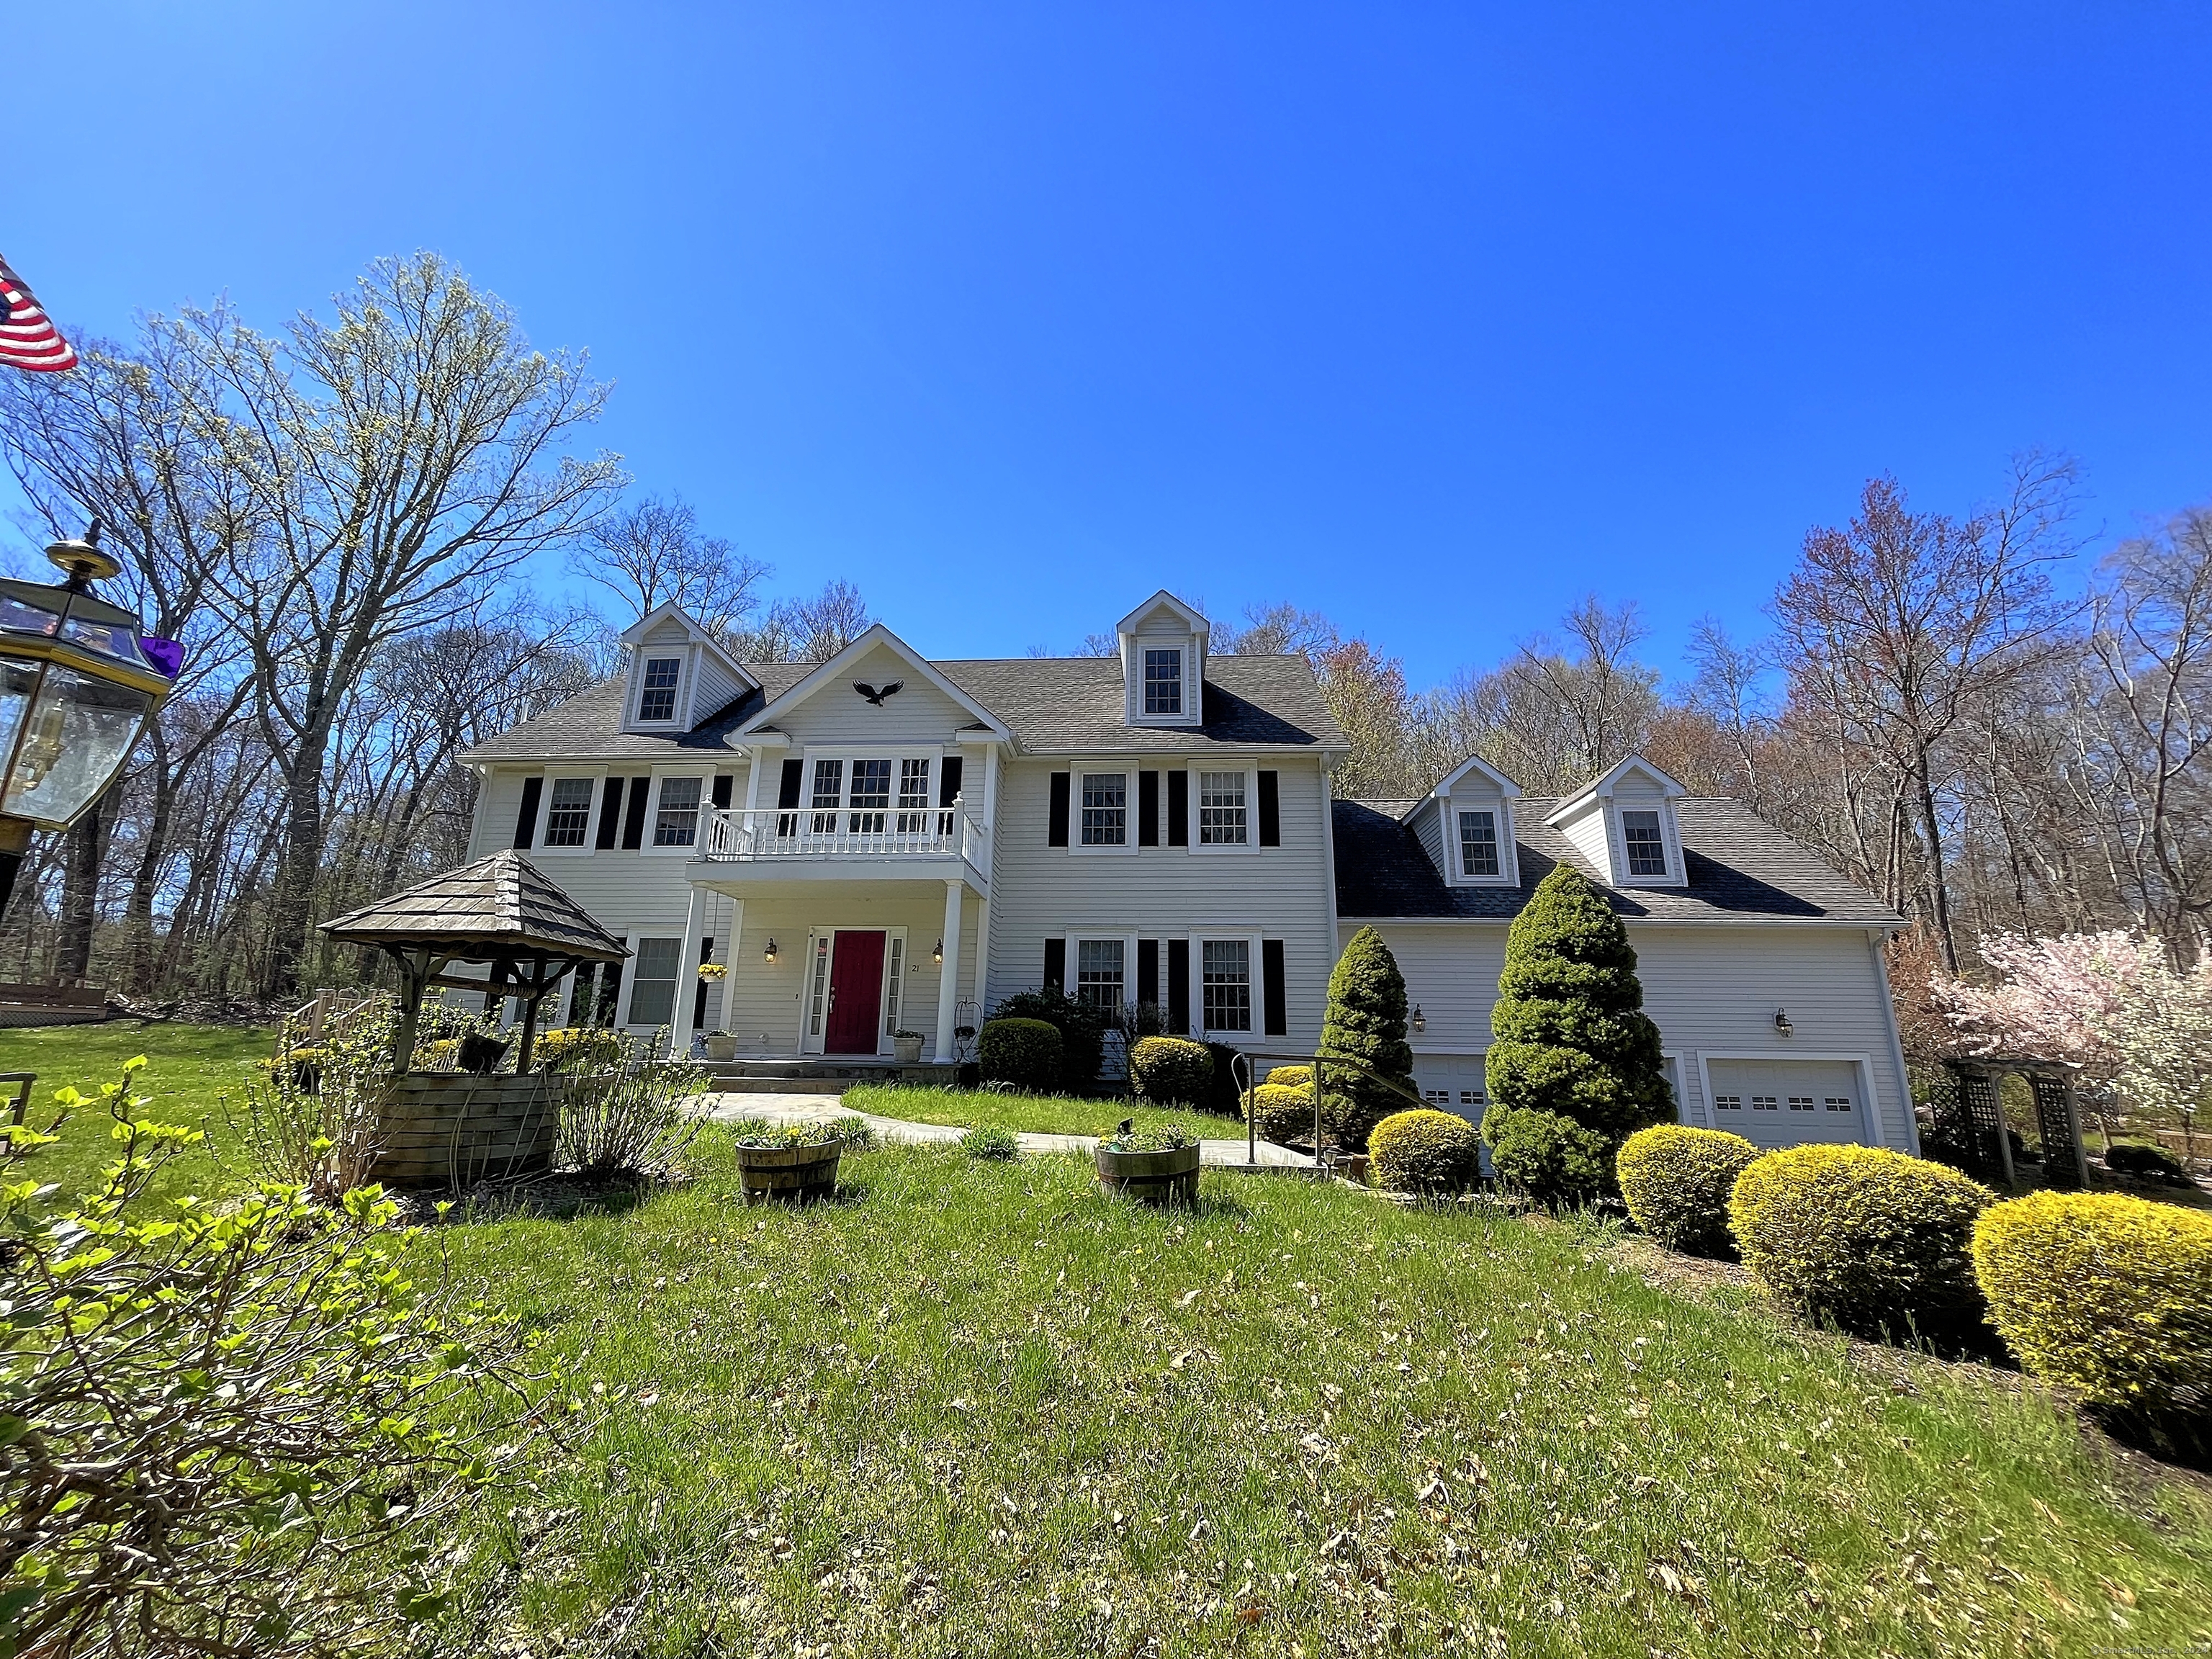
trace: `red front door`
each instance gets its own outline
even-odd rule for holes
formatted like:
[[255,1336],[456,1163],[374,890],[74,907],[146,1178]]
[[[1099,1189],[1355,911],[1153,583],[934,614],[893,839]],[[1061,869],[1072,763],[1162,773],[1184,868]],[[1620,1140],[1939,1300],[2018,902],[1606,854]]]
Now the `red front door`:
[[836,933],[825,1036],[826,1054],[873,1054],[878,1051],[885,933],[878,930],[839,930]]

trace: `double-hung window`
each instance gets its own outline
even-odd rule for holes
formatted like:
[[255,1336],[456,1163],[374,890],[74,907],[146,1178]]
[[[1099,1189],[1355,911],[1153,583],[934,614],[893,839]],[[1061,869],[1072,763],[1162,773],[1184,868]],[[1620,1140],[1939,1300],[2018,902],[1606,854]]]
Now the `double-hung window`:
[[1468,877],[1495,877],[1500,873],[1495,814],[1488,811],[1468,811],[1457,813],[1462,875]]
[[635,948],[633,985],[627,1022],[631,1025],[661,1026],[672,1023],[679,974],[682,939],[672,938],[639,938]]
[[928,815],[931,763],[927,758],[910,758],[901,760],[896,828],[901,834],[926,834],[931,827]]
[[1087,847],[1121,847],[1128,845],[1127,774],[1115,772],[1082,774],[1081,809],[1081,844]]
[[1247,774],[1242,770],[1200,773],[1199,842],[1200,845],[1248,845],[1247,799]]
[[687,847],[696,844],[702,793],[702,779],[695,777],[665,777],[660,783],[653,844],[656,847]]
[[1250,946],[1248,939],[1206,940],[1201,942],[1201,1000],[1203,1025],[1210,1031],[1249,1032],[1253,1029]]
[[589,778],[571,777],[554,779],[545,819],[544,845],[548,848],[580,848],[585,846],[595,781]]
[[811,816],[811,832],[816,835],[830,835],[836,832],[837,815],[835,810],[840,804],[843,786],[843,761],[836,759],[819,759],[815,762],[811,804],[816,810]]
[[1126,1000],[1126,944],[1122,939],[1078,939],[1075,994],[1078,1000],[1109,1017],[1119,1014]]
[[892,762],[888,759],[864,759],[853,762],[848,829],[852,834],[878,836],[884,832],[890,794]]
[[1153,649],[1144,652],[1144,712],[1147,716],[1180,715],[1182,712],[1182,652],[1179,649]]
[[1629,874],[1642,877],[1664,877],[1668,872],[1659,812],[1649,810],[1623,810],[1620,816]]
[[681,665],[681,658],[649,658],[644,662],[638,719],[641,721],[665,721],[675,718],[677,691]]

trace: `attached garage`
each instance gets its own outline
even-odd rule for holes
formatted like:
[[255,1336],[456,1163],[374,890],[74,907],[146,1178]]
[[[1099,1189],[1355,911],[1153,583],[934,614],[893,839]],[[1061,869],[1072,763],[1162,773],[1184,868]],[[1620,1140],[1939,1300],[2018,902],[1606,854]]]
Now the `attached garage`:
[[1713,1127],[1741,1134],[1761,1147],[1778,1147],[1812,1142],[1876,1142],[1868,1118],[1858,1062],[1850,1060],[1711,1059],[1705,1066]]
[[1480,1125],[1487,1104],[1484,1056],[1480,1054],[1442,1054],[1419,1053],[1414,1055],[1413,1074],[1425,1102],[1436,1109],[1450,1111]]

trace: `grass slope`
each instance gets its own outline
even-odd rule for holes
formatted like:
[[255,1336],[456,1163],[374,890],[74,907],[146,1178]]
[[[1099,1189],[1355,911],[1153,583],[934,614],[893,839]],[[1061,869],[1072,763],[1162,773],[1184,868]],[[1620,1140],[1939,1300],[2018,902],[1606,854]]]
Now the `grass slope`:
[[979,1165],[945,1151],[890,1150],[848,1158],[847,1200],[805,1212],[741,1206],[721,1139],[704,1144],[701,1179],[623,1215],[505,1222],[447,1232],[462,1273],[483,1279],[610,1389],[610,1413],[578,1461],[478,1549],[480,1642],[613,1654],[1336,1653],[1380,1639],[1407,1653],[2006,1655],[2179,1647],[2212,1634],[2212,1511],[2199,1485],[2110,1462],[2039,1395],[1911,1360],[1900,1393],[1832,1341],[1784,1329],[1756,1307],[1725,1308],[1654,1288],[1571,1233],[1473,1213],[1411,1210],[1291,1180],[1207,1176],[1199,1214],[1163,1215],[1100,1200],[1079,1158]]
[[842,1102],[849,1109],[919,1122],[969,1127],[994,1126],[1016,1132],[1056,1133],[1097,1136],[1109,1133],[1125,1117],[1133,1117],[1139,1128],[1180,1126],[1202,1139],[1239,1139],[1246,1133],[1242,1117],[1195,1110],[1146,1107],[1129,1099],[1022,1095],[913,1087],[866,1085],[846,1091]]
[[[68,1085],[96,1099],[100,1085],[118,1079],[124,1060],[143,1053],[150,1064],[137,1079],[136,1092],[152,1097],[143,1115],[205,1130],[209,1140],[181,1155],[165,1172],[157,1189],[165,1194],[208,1194],[234,1190],[247,1179],[246,1171],[225,1159],[222,1094],[237,1095],[245,1080],[260,1076],[255,1063],[270,1056],[275,1032],[266,1029],[118,1020],[97,1024],[0,1030],[0,1071],[32,1071],[39,1074],[25,1122],[43,1130],[53,1113],[52,1095]],[[73,1195],[96,1183],[100,1171],[115,1154],[110,1116],[96,1103],[73,1115],[62,1128],[60,1143],[40,1154],[38,1177]]]

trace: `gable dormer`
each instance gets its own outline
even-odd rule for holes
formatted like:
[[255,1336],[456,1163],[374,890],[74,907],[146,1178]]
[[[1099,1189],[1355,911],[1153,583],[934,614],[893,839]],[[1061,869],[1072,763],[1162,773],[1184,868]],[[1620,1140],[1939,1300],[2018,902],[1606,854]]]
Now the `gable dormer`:
[[1680,887],[1686,884],[1686,873],[1674,802],[1686,793],[1683,787],[1641,757],[1632,755],[1564,801],[1547,817],[1595,868],[1607,884],[1619,888]]
[[1511,780],[1479,758],[1470,758],[1441,781],[1402,822],[1410,822],[1429,857],[1450,886],[1489,887],[1518,886],[1520,881],[1513,820],[1514,803],[1522,793]]
[[1211,627],[1203,615],[1163,589],[1124,617],[1116,627],[1125,684],[1125,724],[1150,726],[1194,726],[1201,724],[1205,658]]
[[672,602],[655,609],[618,637],[629,653],[623,727],[625,732],[669,734],[686,732],[760,684],[704,629]]

